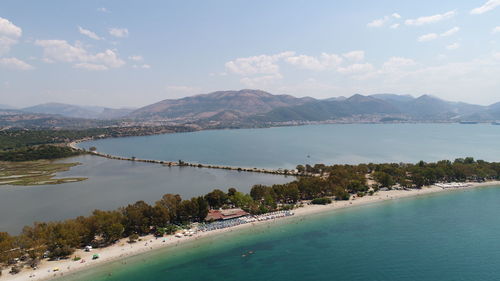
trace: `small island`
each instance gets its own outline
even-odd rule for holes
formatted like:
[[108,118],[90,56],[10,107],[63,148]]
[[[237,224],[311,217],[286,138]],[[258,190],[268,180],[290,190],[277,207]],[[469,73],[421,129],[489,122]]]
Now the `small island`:
[[56,178],[56,173],[67,171],[71,168],[80,164],[81,163],[62,163],[46,160],[38,160],[34,161],[14,162],[0,162],[0,185],[10,185],[25,186],[36,185],[57,184],[82,181],[88,179],[81,177],[72,177]]

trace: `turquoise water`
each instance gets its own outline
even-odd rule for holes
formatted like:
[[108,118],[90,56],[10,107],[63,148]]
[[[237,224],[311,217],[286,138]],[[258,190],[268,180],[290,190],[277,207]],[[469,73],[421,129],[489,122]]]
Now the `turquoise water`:
[[432,161],[470,156],[481,159],[495,161],[500,160],[500,126],[482,124],[472,125],[448,124],[358,124],[340,125],[319,125],[256,129],[206,131],[187,133],[97,140],[81,144],[85,149],[95,145],[99,151],[115,155],[148,159],[177,161],[181,160],[194,163],[217,164],[244,167],[279,168],[292,168],[299,164],[333,163],[348,164],[364,163]]
[[[100,267],[65,279],[85,281],[96,280],[118,281],[139,280],[193,281],[198,280],[272,280],[277,281],[301,280],[340,280],[421,281],[500,280],[500,244],[497,239],[500,235],[500,187],[490,187],[395,201],[335,211],[302,219],[294,218],[288,223],[280,222],[271,227],[261,226],[239,232],[195,242],[178,249],[161,250],[152,254],[134,257],[124,261]],[[242,257],[249,251],[255,251],[252,255]]]

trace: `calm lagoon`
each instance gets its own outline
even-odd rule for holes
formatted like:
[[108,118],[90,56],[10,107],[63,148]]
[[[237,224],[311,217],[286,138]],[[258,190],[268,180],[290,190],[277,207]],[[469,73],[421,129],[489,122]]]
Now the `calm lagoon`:
[[318,125],[256,129],[224,130],[202,131],[198,132],[135,137],[104,139],[81,143],[80,147],[87,148],[94,146],[101,152],[114,155],[147,159],[174,161],[182,160],[193,163],[215,164],[239,167],[278,168],[293,168],[298,164],[349,164],[366,163],[435,161],[470,156],[480,159],[494,161],[500,160],[500,127],[486,124],[469,125],[453,124],[336,124],[332,125]]
[[231,186],[247,193],[254,184],[275,184],[289,182],[296,178],[266,174],[186,167],[167,167],[162,165],[127,161],[111,160],[100,157],[87,155],[62,160],[68,162],[78,162],[83,163],[66,172],[62,172],[57,176],[80,177],[89,177],[85,181],[55,185],[23,186],[0,186],[0,231],[6,231],[12,233],[17,233],[26,225],[30,225],[36,221],[48,221],[68,219],[83,215],[89,215],[94,209],[111,210],[141,200],[152,203],[160,199],[162,195],[168,193],[179,194],[186,199],[196,196],[205,194],[216,188],[226,191]]

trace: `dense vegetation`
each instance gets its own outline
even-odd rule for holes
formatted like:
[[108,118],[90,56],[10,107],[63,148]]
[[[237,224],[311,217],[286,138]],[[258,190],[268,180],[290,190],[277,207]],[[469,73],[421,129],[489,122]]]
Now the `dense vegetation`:
[[73,149],[69,147],[64,146],[44,145],[38,146],[33,146],[12,150],[4,151],[0,151],[0,161],[8,161],[12,162],[27,161],[31,161],[43,159],[54,159],[68,157],[78,155],[82,153],[81,151]]
[[165,133],[192,131],[192,129],[182,126],[160,126],[158,127],[119,127],[97,128],[78,130],[51,130],[47,129],[35,130],[29,130],[13,129],[0,131],[0,150],[8,150],[17,149],[29,146],[45,144],[64,143],[86,138],[96,138],[113,137],[132,136],[158,134]]
[[312,200],[311,203],[311,204],[320,205],[325,205],[333,203],[331,199],[327,197],[322,197],[324,198],[317,198]]
[[95,210],[91,216],[78,218],[60,222],[38,223],[25,227],[19,236],[11,236],[6,233],[0,233],[0,263],[7,263],[15,258],[24,257],[34,265],[46,253],[49,258],[67,257],[72,254],[74,249],[85,245],[104,246],[114,243],[121,238],[129,237],[129,241],[136,241],[140,235],[152,234],[161,235],[173,232],[184,225],[194,222],[203,222],[210,209],[239,207],[253,214],[259,214],[296,207],[301,200],[313,200],[312,203],[327,204],[331,200],[348,200],[351,195],[364,196],[383,188],[418,188],[438,182],[465,181],[469,180],[478,181],[500,179],[500,163],[491,163],[471,158],[466,158],[453,161],[440,161],[436,163],[398,164],[371,164],[326,166],[321,164],[311,166],[310,165],[296,167],[303,172],[317,174],[311,177],[302,177],[290,183],[270,186],[254,185],[248,195],[231,188],[226,192],[217,189],[205,195],[188,200],[184,200],[178,195],[167,194],[152,205],[141,201],[113,211]]

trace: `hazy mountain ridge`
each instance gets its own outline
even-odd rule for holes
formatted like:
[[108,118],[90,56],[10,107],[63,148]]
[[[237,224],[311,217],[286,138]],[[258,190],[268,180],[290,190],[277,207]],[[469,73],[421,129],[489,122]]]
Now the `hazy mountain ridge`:
[[262,122],[318,121],[334,120],[342,118],[354,118],[374,121],[381,120],[387,117],[394,117],[401,121],[459,121],[463,120],[474,121],[494,120],[500,118],[500,103],[491,108],[485,106],[475,105],[459,102],[448,102],[432,96],[427,95],[423,95],[417,98],[405,95],[381,94],[366,96],[357,94],[347,99],[334,100],[330,99],[324,100],[318,100],[298,106],[292,107],[275,109],[267,113],[254,116],[254,120]]
[[256,114],[268,112],[275,108],[293,106],[299,105],[315,99],[309,98],[297,98],[287,95],[275,95],[259,90],[245,90],[236,91],[219,91],[207,94],[199,95],[177,99],[169,99],[158,102],[139,109],[131,113],[128,117],[139,119],[187,119],[196,120],[212,118],[224,112],[231,112],[236,115],[241,116],[248,116]]
[[97,119],[114,119],[123,117],[131,113],[134,109],[125,109],[127,108],[118,109],[96,106],[84,106],[67,104],[59,103],[46,103],[42,104],[33,106],[20,109],[22,111],[30,113],[48,114],[55,115],[59,115],[72,118]]
[[198,128],[249,127],[314,122],[431,122],[486,121],[500,120],[500,102],[489,106],[474,105],[461,102],[450,102],[428,95],[418,97],[385,93],[366,96],[357,94],[347,98],[343,97],[323,99],[305,98],[298,98],[288,95],[274,95],[263,91],[246,89],[237,91],[221,91],[177,99],[167,99],[135,110],[129,109],[117,109],[95,106],[80,106],[56,103],[49,103],[21,109],[0,109],[0,125],[23,127],[27,126],[42,127],[67,127],[75,124],[94,125],[106,125],[108,120],[116,119],[115,125],[120,124],[146,126],[169,124],[190,124]]

